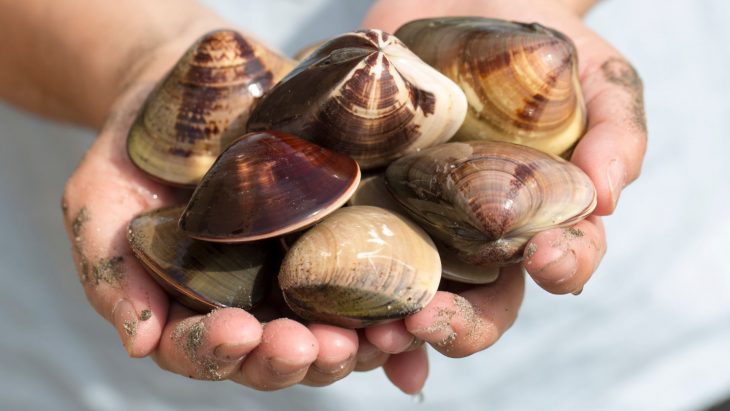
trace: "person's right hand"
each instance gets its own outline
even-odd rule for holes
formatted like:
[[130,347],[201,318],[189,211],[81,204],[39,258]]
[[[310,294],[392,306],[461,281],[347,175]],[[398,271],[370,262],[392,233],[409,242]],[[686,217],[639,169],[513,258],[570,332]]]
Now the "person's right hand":
[[[569,228],[557,228],[538,233],[527,244],[523,266],[534,281],[547,291],[556,294],[579,294],[601,261],[607,246],[601,216],[610,215],[615,210],[621,191],[639,175],[647,143],[641,81],[636,71],[619,52],[585,25],[579,16],[594,2],[590,0],[471,0],[428,2],[416,0],[381,0],[374,3],[362,25],[369,28],[377,28],[393,33],[405,22],[422,18],[448,16],[479,16],[527,22],[537,22],[561,31],[574,41],[578,54],[580,80],[587,105],[589,122],[586,134],[578,143],[570,159],[592,179],[597,192],[597,207],[591,216]],[[428,342],[435,349],[448,357],[464,357],[485,349],[494,343],[514,323],[524,292],[524,276],[517,267],[507,267],[495,284],[469,286],[441,291],[425,309],[401,322],[390,323],[366,330],[369,341],[386,352],[397,353],[405,341],[416,339]]]
[[136,114],[154,84],[184,51],[188,45],[181,42],[156,49],[155,55],[131,69],[131,78],[114,105],[98,137],[67,184],[63,200],[64,217],[80,279],[89,302],[99,314],[114,325],[125,348],[131,357],[151,356],[161,368],[192,378],[210,380],[228,379],[259,390],[275,390],[299,383],[316,386],[327,385],[344,377],[354,370],[368,370],[387,364],[416,364],[407,375],[397,375],[390,379],[404,391],[413,391],[411,380],[424,381],[427,370],[425,347],[391,357],[377,349],[355,331],[322,324],[303,324],[287,318],[279,318],[264,324],[247,311],[235,308],[219,309],[207,315],[199,315],[172,301],[135,258],[127,242],[127,227],[130,220],[141,212],[185,201],[179,193],[151,180],[132,165],[126,153],[126,136]]

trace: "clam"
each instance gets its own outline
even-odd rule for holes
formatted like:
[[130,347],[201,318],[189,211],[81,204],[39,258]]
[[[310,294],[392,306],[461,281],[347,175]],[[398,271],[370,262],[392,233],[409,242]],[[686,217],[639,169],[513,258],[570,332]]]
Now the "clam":
[[386,172],[386,183],[400,204],[436,239],[455,252],[459,259],[470,264],[489,266],[499,266],[520,261],[525,243],[536,233],[552,228],[572,225],[589,215],[596,205],[596,193],[591,181],[578,167],[556,156],[544,153],[528,147],[504,142],[474,141],[448,143],[401,158],[389,166]]
[[393,36],[379,30],[367,30],[342,35],[324,44],[314,51],[266,95],[252,112],[248,124],[248,130],[278,130],[293,133],[335,151],[348,155],[357,161],[362,169],[369,169],[386,165],[396,157],[449,140],[462,124],[466,111],[466,99],[462,91],[450,80],[423,62]]
[[191,46],[161,83],[151,93],[130,130],[128,138],[127,151],[132,162],[151,177],[169,184],[181,186],[195,186],[223,149],[235,138],[243,134],[250,111],[255,102],[293,67],[293,62],[253,42],[249,41],[236,31],[221,30],[206,34]]
[[360,178],[360,171],[356,162],[352,159],[286,133],[272,131],[248,133],[232,143],[218,158],[194,192],[180,220],[180,228],[191,236],[203,240],[223,242],[248,242],[279,236],[305,228],[321,219],[344,204],[356,189]]
[[128,238],[132,250],[155,280],[180,302],[197,311],[206,311],[221,307],[237,307],[249,310],[266,296],[272,279],[278,270],[281,257],[278,246],[267,242],[247,244],[221,244],[194,240],[183,233],[178,227],[178,220],[184,207],[170,207],[144,213],[134,218],[129,225]]
[[420,20],[407,23],[394,33],[420,57],[456,82],[464,90],[470,107],[463,125],[453,140],[498,140],[527,145],[549,153],[560,155],[568,151],[584,133],[587,122],[586,108],[579,81],[576,51],[572,42],[563,34],[535,23],[527,24],[475,17],[448,17]]
[[[453,252],[438,242],[434,241],[440,256],[442,271],[442,277],[447,279],[464,283],[480,284],[491,283],[499,277],[499,268],[477,266],[466,263],[458,259]],[[379,207],[403,215],[408,215],[408,211],[404,209],[388,190],[383,173],[379,173],[362,178],[358,188],[348,202],[349,206],[359,206],[363,205]]]
[[442,277],[456,282],[471,284],[486,284],[494,282],[499,278],[500,272],[499,267],[488,267],[467,263],[461,260],[456,253],[439,242],[435,241],[441,259],[442,267]]
[[345,327],[357,328],[410,315],[422,309],[434,296],[440,281],[441,268],[438,253],[433,243],[426,233],[415,224],[390,211],[370,206],[343,207],[301,236],[286,254],[279,273],[279,283],[287,303],[295,313],[308,320],[326,322]]

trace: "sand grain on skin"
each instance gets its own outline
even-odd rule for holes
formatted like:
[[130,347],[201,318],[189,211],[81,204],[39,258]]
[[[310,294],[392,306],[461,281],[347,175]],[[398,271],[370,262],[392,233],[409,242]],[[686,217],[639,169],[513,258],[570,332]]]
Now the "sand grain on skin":
[[647,132],[646,119],[643,94],[643,83],[636,69],[628,62],[621,58],[611,57],[600,66],[606,81],[619,87],[626,91],[631,96],[631,117],[629,123],[644,134]]
[[142,321],[146,321],[150,319],[152,315],[151,310],[147,309],[144,309],[140,314],[140,320]]
[[485,323],[480,314],[481,314],[478,308],[473,305],[465,298],[456,294],[454,297],[454,303],[460,316],[466,324],[466,338],[467,338],[473,341],[478,341],[483,338],[484,334]]
[[136,336],[138,323],[137,320],[125,320],[123,324],[123,328],[125,332],[128,336],[132,337]]
[[102,283],[106,283],[115,288],[120,288],[123,277],[123,264],[124,258],[121,256],[114,256],[100,259],[96,261],[91,261],[84,249],[88,248],[83,233],[91,219],[90,215],[86,207],[82,207],[73,219],[71,223],[71,229],[73,237],[73,250],[78,257],[80,278],[83,283],[91,281],[97,286]]
[[206,329],[201,319],[191,319],[180,322],[176,327],[172,334],[172,338],[174,342],[185,354],[188,359],[196,365],[197,370],[200,374],[200,378],[211,380],[220,380],[224,377],[219,371],[219,366],[216,361],[199,355],[199,350],[203,344],[205,337]]

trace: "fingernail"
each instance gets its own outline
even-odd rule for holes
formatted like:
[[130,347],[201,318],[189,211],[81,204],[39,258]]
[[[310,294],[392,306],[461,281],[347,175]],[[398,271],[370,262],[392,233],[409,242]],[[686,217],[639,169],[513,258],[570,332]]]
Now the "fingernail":
[[550,271],[558,275],[555,282],[558,283],[566,281],[573,277],[577,271],[577,259],[575,254],[572,250],[568,249],[556,259],[546,265],[545,269],[549,268]]
[[286,360],[282,358],[272,357],[267,360],[267,364],[271,371],[275,374],[279,376],[288,376],[296,374],[304,371],[308,368],[309,364],[304,364],[304,365],[299,362],[294,361],[294,362]]
[[357,355],[357,362],[364,363],[369,362],[373,360],[382,354],[382,353],[378,348],[371,344],[367,343],[361,343],[358,350]]
[[315,362],[309,367],[319,373],[325,375],[335,375],[341,373],[350,365],[354,365],[352,361],[353,357],[351,355],[350,357],[344,360],[345,361],[327,362],[323,361]]
[[214,348],[213,353],[215,357],[222,361],[227,362],[235,362],[239,361],[244,358],[251,348],[251,344],[245,343],[230,344],[228,343],[222,343]]
[[575,291],[571,293],[576,296],[580,295],[583,291],[583,286],[581,286],[580,289],[579,289]]
[[[398,354],[404,352],[409,351],[415,348],[419,345],[419,340],[414,336],[410,336],[410,338],[407,338],[408,336],[401,336],[406,338],[408,339],[400,338],[404,340],[400,346],[396,346],[392,351],[384,351],[390,354]],[[395,340],[394,343],[398,343]]]
[[626,173],[623,164],[619,160],[615,159],[609,163],[608,170],[608,174],[607,174],[610,192],[612,204],[615,207],[622,191],[625,185]]
[[132,304],[127,300],[123,300],[118,301],[113,309],[112,314],[112,318],[115,326],[120,336],[122,343],[129,355],[132,355],[132,341],[136,335],[138,322],[137,315]]
[[414,336],[410,342],[402,351],[403,352],[411,351],[419,347],[423,344],[423,340],[420,339]]

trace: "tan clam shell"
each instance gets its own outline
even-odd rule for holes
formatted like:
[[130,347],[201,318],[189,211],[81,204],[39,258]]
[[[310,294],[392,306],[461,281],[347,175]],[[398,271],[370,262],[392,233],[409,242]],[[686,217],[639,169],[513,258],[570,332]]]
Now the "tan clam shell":
[[396,157],[449,140],[462,124],[466,111],[466,99],[462,91],[450,80],[423,62],[393,36],[378,30],[368,30],[341,35],[315,50],[265,96],[250,115],[248,130],[279,130],[295,134],[337,152],[349,155],[357,161],[362,169],[369,169],[386,165]]
[[469,104],[469,110],[463,125],[453,140],[501,140],[530,146],[545,152],[560,155],[570,150],[577,140],[584,134],[587,122],[586,110],[578,75],[577,55],[573,43],[563,34],[535,23],[528,24],[474,17],[447,17],[412,21],[398,29],[396,35],[420,57],[456,82],[465,91]]
[[473,141],[448,143],[407,156],[391,164],[386,171],[386,182],[394,196],[413,218],[433,236],[454,251],[462,261],[477,265],[499,266],[520,261],[525,243],[536,233],[552,228],[572,225],[589,215],[596,206],[596,193],[590,178],[576,166],[556,156],[547,154],[528,147],[504,142]]
[[[484,284],[496,281],[499,276],[499,269],[473,265],[460,261],[455,253],[436,241],[434,241],[440,256],[442,269],[442,277],[447,279],[464,283],[477,284]],[[380,173],[362,178],[357,190],[347,203],[351,206],[376,206],[405,216],[409,214],[407,210],[401,206],[388,189],[385,181],[384,174]]]
[[281,255],[276,245],[269,242],[263,242],[252,244],[220,244],[194,240],[183,233],[178,227],[178,220],[184,208],[180,206],[164,208],[143,213],[135,217],[129,224],[128,239],[131,249],[155,280],[181,303],[197,311],[207,311],[222,307],[238,307],[248,310],[264,299],[281,261]]
[[356,328],[407,316],[421,310],[434,296],[440,281],[441,267],[438,253],[433,243],[425,232],[413,223],[392,212],[375,207],[353,206],[338,210],[299,238],[286,255],[279,274],[279,282],[287,304],[299,315],[312,321],[320,321],[351,328]]
[[161,83],[150,94],[129,132],[127,150],[130,158],[135,165],[152,177],[168,184],[182,186],[193,186],[197,184],[216,158],[231,141],[243,134],[250,111],[255,102],[294,66],[292,61],[244,38],[240,33],[230,30],[219,30],[204,35],[191,46]]

